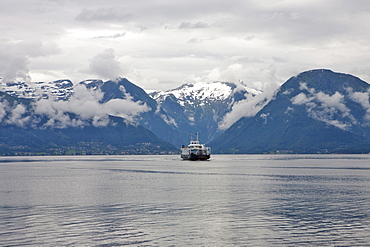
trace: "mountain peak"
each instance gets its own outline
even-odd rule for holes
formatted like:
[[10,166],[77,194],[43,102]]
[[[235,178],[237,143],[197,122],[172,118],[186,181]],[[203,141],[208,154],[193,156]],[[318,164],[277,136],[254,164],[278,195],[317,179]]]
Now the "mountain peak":
[[291,78],[281,86],[273,99],[258,112],[255,116],[242,118],[233,125],[219,138],[210,144],[214,151],[230,153],[251,153],[276,152],[309,153],[316,152],[320,153],[331,152],[368,152],[370,148],[370,85],[356,77],[346,74],[321,69],[303,72]]
[[188,133],[201,132],[205,142],[209,142],[216,136],[220,134],[222,130],[218,128],[219,123],[230,110],[239,102],[260,93],[260,91],[247,87],[242,81],[236,83],[228,82],[200,82],[184,84],[177,88],[163,92],[159,91],[149,93],[152,98],[155,99],[159,107],[163,109],[167,116],[175,125],[180,131],[180,135],[188,141]]
[[307,71],[301,73],[296,76],[292,77],[285,83],[284,83],[280,89],[280,91],[290,90],[294,89],[299,91],[303,84],[308,88],[313,88],[317,91],[325,92],[329,94],[333,94],[336,92],[344,93],[348,88],[352,88],[358,91],[366,91],[369,84],[354,76],[347,74],[335,72],[327,69],[316,69]]
[[237,83],[225,82],[215,81],[217,82],[202,82],[188,83],[184,84],[177,88],[163,92],[161,91],[156,91],[149,94],[155,99],[161,99],[163,100],[170,95],[172,95],[176,97],[181,105],[199,103],[208,103],[206,102],[225,100],[231,96],[235,93],[241,92],[246,93],[250,93],[253,95],[259,94],[261,91],[254,89],[248,87],[241,81]]
[[167,92],[169,92],[179,99],[186,100],[190,97],[194,100],[201,100],[199,101],[208,100],[222,100],[227,98],[232,92],[232,87],[231,87],[225,83],[219,82],[199,82],[193,83],[185,84],[178,88]]

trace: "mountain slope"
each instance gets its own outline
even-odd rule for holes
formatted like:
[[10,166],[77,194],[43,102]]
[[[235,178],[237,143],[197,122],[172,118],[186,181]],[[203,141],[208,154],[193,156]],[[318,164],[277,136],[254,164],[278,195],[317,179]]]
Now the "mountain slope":
[[[160,139],[150,131],[139,125],[132,124],[124,118],[117,116],[113,116],[106,113],[101,114],[98,109],[91,109],[91,106],[100,106],[87,99],[77,100],[74,95],[68,102],[64,101],[41,100],[27,99],[14,97],[0,91],[0,155],[15,155],[54,154],[119,154],[123,153],[136,154],[165,153],[177,151],[172,145]],[[126,104],[132,106],[131,101],[123,101],[119,104]],[[86,114],[88,110],[92,110],[92,115]],[[135,104],[136,107],[141,105]],[[82,105],[81,109],[77,108]]]
[[116,119],[116,125],[111,125],[104,127],[85,126],[84,128],[69,127],[61,129],[39,129],[25,128],[14,126],[0,126],[0,140],[1,146],[0,151],[0,155],[16,155],[53,154],[125,154],[155,154],[173,152],[177,150],[174,147],[164,141],[159,139],[151,132],[140,126],[126,125],[122,120]]
[[[0,90],[19,99],[30,99],[34,100],[35,112],[47,117],[45,121],[40,123],[48,125],[48,127],[65,127],[68,125],[77,125],[86,124],[85,118],[89,118],[93,117],[96,120],[94,125],[101,125],[108,122],[106,115],[122,117],[131,124],[140,125],[151,131],[162,139],[179,146],[184,142],[180,136],[178,130],[166,113],[144,90],[124,78],[118,78],[114,80],[105,81],[99,80],[85,80],[74,86],[70,80],[60,80],[52,82],[27,83],[23,82],[5,83],[0,83]],[[66,111],[74,113],[80,116],[79,120],[72,124]],[[32,111],[27,114],[33,115]]]
[[52,98],[58,100],[66,100],[74,93],[74,89],[73,84],[70,80],[66,79],[58,80],[51,82],[38,82],[34,83],[18,82],[4,83],[0,83],[0,91],[6,92],[9,95],[21,98],[37,99],[40,98]]
[[249,88],[241,82],[237,83],[221,82],[204,83],[203,82],[185,84],[175,89],[164,92],[154,92],[150,94],[157,101],[159,106],[164,110],[168,117],[177,128],[179,130],[181,138],[187,143],[189,139],[189,134],[199,132],[203,142],[208,142],[212,140],[221,133],[218,127],[223,118],[231,109],[234,104],[248,97],[261,93],[257,90]]
[[312,70],[291,78],[280,87],[273,100],[268,103],[257,115],[248,118],[244,117],[234,124],[217,139],[209,144],[215,152],[226,153],[253,153],[276,152],[302,153],[349,152],[370,152],[370,120],[369,93],[370,85],[353,76],[337,73],[327,70]]
[[[140,125],[151,131],[160,138],[177,146],[188,143],[190,133],[199,132],[203,142],[209,142],[223,131],[218,128],[225,115],[230,111],[235,103],[260,93],[259,91],[246,87],[242,82],[236,83],[221,82],[184,84],[178,88],[164,92],[156,92],[149,95],[141,88],[124,78],[118,78],[114,80],[85,80],[74,86],[70,80],[60,80],[52,82],[26,83],[25,82],[1,84],[2,90],[19,99],[23,98],[36,100],[34,112],[42,115],[41,120],[37,123],[38,127],[55,127],[62,128],[72,125],[86,125],[86,118],[94,118],[96,127],[103,125],[108,122],[106,114],[121,117],[132,124]],[[75,122],[72,121],[66,111],[79,116]],[[27,109],[29,115],[34,114]]]
[[137,115],[136,119],[137,123],[141,125],[155,134],[160,138],[168,142],[179,146],[182,142],[179,136],[177,128],[169,121],[167,115],[160,106],[158,106],[156,101],[152,98],[141,88],[124,78],[119,78],[114,81],[110,80],[105,82],[97,81],[92,83],[80,82],[88,87],[102,90],[103,96],[99,103],[105,103],[115,99],[124,99],[146,105],[149,109]]
[[[353,76],[325,70],[311,70],[291,78],[276,92],[273,98],[264,99],[259,91],[247,87],[241,82],[236,83],[222,82],[185,84],[178,88],[164,92],[155,92],[148,94],[141,88],[123,78],[108,81],[96,80],[87,80],[75,85],[67,79],[48,83],[13,83],[1,86],[4,92],[0,92],[0,150],[8,154],[31,152],[32,148],[38,152],[61,153],[71,149],[81,152],[93,151],[94,153],[105,152],[145,152],[149,153],[175,150],[166,141],[176,146],[187,144],[191,133],[199,132],[201,141],[210,144],[214,152],[229,153],[250,153],[279,152],[298,153],[351,152],[370,152],[370,93],[369,84]],[[230,126],[234,123],[223,135],[220,128]],[[245,117],[236,121],[244,111]]]

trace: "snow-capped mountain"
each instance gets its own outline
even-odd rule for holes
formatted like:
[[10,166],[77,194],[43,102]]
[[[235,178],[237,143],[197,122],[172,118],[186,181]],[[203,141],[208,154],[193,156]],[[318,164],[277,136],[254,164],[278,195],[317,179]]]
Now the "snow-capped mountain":
[[259,91],[248,87],[242,82],[189,83],[169,91],[148,93],[123,77],[108,81],[96,80],[86,80],[74,85],[69,79],[43,83],[1,83],[0,91],[0,152],[6,149],[11,153],[40,150],[49,152],[51,147],[56,153],[61,148],[66,150],[83,146],[85,151],[95,148],[94,154],[103,149],[110,151],[114,150],[133,149],[138,150],[142,147],[160,152],[165,149],[170,150],[188,143],[190,134],[198,132],[201,141],[209,144],[215,152],[228,153],[297,152],[370,152],[370,85],[356,77],[327,70],[315,70],[302,73],[290,79],[274,94],[267,97]]
[[[21,115],[11,113],[12,109],[9,108],[9,117],[15,118],[4,122],[20,123],[23,127],[28,124],[34,126],[41,126],[49,128],[62,128],[72,126],[87,126],[91,124],[98,126],[105,125],[109,122],[107,115],[122,117],[128,122],[141,125],[151,131],[162,139],[177,146],[188,143],[190,133],[199,132],[202,142],[209,142],[220,133],[219,124],[236,103],[260,93],[258,90],[249,88],[242,82],[233,83],[229,82],[197,83],[191,83],[185,84],[175,89],[164,92],[154,92],[149,95],[141,88],[123,78],[118,78],[114,80],[105,81],[99,80],[85,80],[76,84],[67,79],[50,82],[33,82],[1,83],[0,91],[17,98],[33,100],[34,107],[26,114],[28,110],[21,107],[16,110],[24,109]],[[37,114],[41,114],[47,118],[40,122],[39,117],[31,117],[32,111]],[[70,113],[76,116],[72,121]]]
[[83,153],[110,153],[114,154],[127,153],[164,153],[176,150],[174,146],[154,134],[142,121],[150,122],[156,131],[168,132],[170,128],[161,117],[155,115],[157,102],[147,95],[145,91],[125,79],[119,78],[117,80],[104,82],[96,80],[85,81],[73,87],[64,80],[55,82],[50,86],[46,83],[29,84],[21,83],[3,85],[3,92],[0,91],[0,155],[29,154],[39,153],[52,154]]
[[178,88],[166,91],[156,91],[148,94],[158,101],[164,101],[170,94],[177,98],[179,104],[183,106],[188,105],[205,105],[211,102],[216,101],[221,101],[226,100],[234,95],[238,93],[249,93],[255,95],[261,93],[261,91],[248,87],[241,81],[237,83],[225,82],[202,82],[190,83],[184,84]]
[[163,92],[158,91],[148,94],[157,101],[159,107],[164,110],[168,118],[173,120],[172,122],[179,131],[183,140],[188,139],[190,133],[199,132],[203,142],[208,142],[221,133],[219,125],[227,113],[232,109],[233,105],[242,100],[253,97],[261,92],[255,89],[249,88],[242,82],[235,83],[227,82],[198,82],[185,84],[175,89]]
[[63,80],[58,80],[50,82],[22,82],[0,83],[0,91],[5,92],[9,95],[14,96],[19,98],[34,99],[38,99],[42,98],[46,99],[51,98],[57,100],[67,100],[74,92],[74,85],[70,80],[66,79],[61,79]]

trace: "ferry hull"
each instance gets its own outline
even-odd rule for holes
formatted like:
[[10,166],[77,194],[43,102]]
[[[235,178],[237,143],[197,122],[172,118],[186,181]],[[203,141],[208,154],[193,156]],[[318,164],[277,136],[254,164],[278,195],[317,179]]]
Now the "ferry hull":
[[192,161],[199,160],[206,160],[210,159],[210,155],[199,155],[191,153],[189,154],[181,154],[181,158],[184,160],[194,160]]

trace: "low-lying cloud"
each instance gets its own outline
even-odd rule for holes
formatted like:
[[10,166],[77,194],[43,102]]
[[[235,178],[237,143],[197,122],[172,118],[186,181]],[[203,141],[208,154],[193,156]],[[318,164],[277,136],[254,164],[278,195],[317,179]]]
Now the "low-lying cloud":
[[366,92],[353,92],[353,90],[352,89],[348,89],[349,93],[351,99],[356,102],[359,103],[366,112],[364,116],[364,122],[368,124],[370,124],[370,89]]
[[75,93],[67,100],[63,100],[55,101],[52,97],[35,100],[31,105],[30,109],[27,109],[25,105],[19,103],[12,106],[4,97],[0,102],[0,120],[5,124],[15,125],[21,127],[30,126],[34,128],[38,127],[43,128],[55,128],[82,127],[91,125],[98,127],[107,126],[110,122],[109,116],[121,117],[126,124],[131,124],[135,125],[137,123],[136,119],[141,113],[151,110],[146,104],[139,101],[136,102],[132,100],[132,96],[125,99],[112,99],[105,103],[99,103],[104,95],[100,90],[87,89],[84,85],[79,85],[75,87]]
[[[300,83],[300,89],[302,92],[292,98],[290,102],[294,105],[304,105],[309,116],[315,119],[344,130],[349,130],[353,125],[370,126],[370,89],[365,92],[354,92],[352,88],[347,88],[344,93],[336,92],[331,95],[321,91],[317,91],[313,88],[309,88],[306,83]],[[246,99],[236,102],[233,106],[231,111],[225,115],[218,128],[224,130],[228,128],[242,117],[253,117],[266,105],[274,98],[276,90],[271,90],[267,90],[260,94],[253,96],[249,95]],[[355,117],[348,104],[351,101],[360,105],[363,110],[363,115],[359,117],[357,114]],[[289,107],[287,111],[293,110],[293,108]]]
[[237,102],[232,106],[232,110],[228,113],[227,113],[219,124],[219,129],[224,130],[228,128],[241,118],[244,117],[252,117],[256,115],[260,110],[272,100],[276,92],[274,88],[269,88],[269,89],[260,94],[254,95],[255,96],[250,95],[246,95],[246,99]]
[[[332,95],[326,94],[323,92],[318,92],[313,88],[308,88],[305,83],[301,83],[300,88],[305,91],[292,98],[291,102],[296,105],[306,105],[306,110],[311,117],[337,127],[341,129],[346,130],[353,125],[369,125],[370,113],[369,92],[354,92],[350,87],[346,90],[348,94],[341,94],[340,92],[336,92]],[[361,105],[365,112],[363,119],[356,119],[347,104],[349,99]]]

